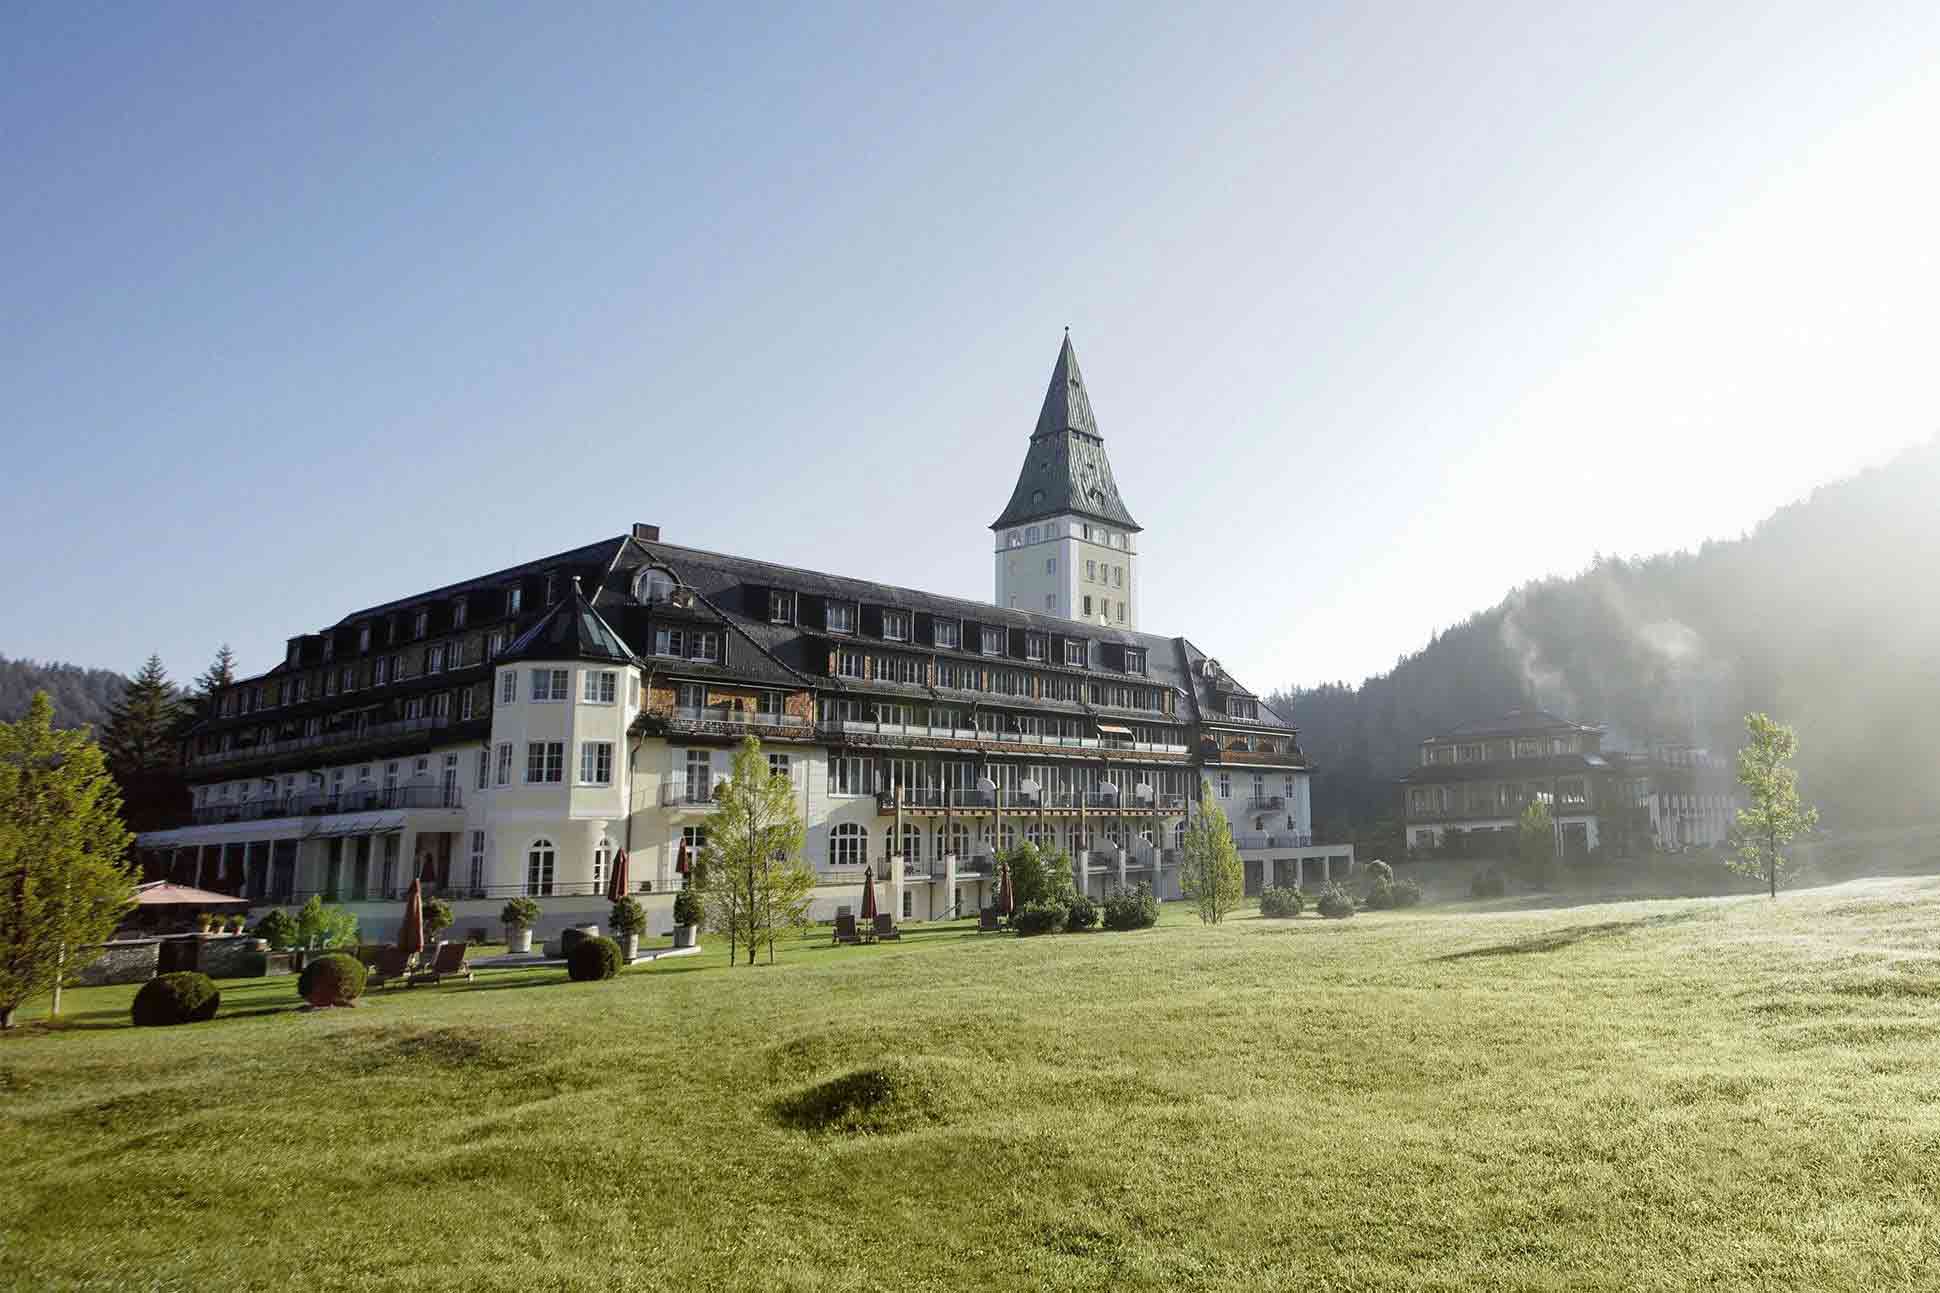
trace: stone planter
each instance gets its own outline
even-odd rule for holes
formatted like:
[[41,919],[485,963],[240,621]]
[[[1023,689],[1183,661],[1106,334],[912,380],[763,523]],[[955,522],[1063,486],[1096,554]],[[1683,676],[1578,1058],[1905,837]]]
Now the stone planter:
[[674,948],[690,948],[697,945],[697,927],[690,925],[675,925],[674,930]]
[[626,963],[630,963],[638,957],[639,943],[639,937],[638,932],[625,934],[615,934],[614,938],[620,947],[623,959]]
[[508,927],[506,933],[507,949],[509,954],[530,954],[533,936],[531,928],[512,928]]

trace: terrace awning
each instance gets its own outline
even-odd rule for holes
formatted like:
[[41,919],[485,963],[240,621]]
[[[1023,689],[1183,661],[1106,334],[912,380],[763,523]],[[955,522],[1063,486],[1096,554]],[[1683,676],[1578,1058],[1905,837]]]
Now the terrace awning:
[[1102,734],[1130,739],[1133,734],[1130,729],[1124,726],[1104,723],[1097,723],[1097,730]]
[[402,829],[405,815],[401,812],[352,815],[340,815],[320,821],[310,833],[313,838],[338,837],[388,833]]
[[137,886],[135,902],[139,906],[200,906],[227,905],[248,906],[246,900],[230,895],[166,881],[156,881]]

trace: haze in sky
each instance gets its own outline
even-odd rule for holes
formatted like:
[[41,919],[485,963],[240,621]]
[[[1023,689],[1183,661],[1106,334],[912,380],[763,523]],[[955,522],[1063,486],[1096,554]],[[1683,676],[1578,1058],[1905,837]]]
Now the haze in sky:
[[991,523],[1010,493],[1065,324],[1070,325],[1124,499],[1143,527],[1143,628],[1190,636],[1256,689],[1364,676],[1522,581],[1612,553],[1645,553],[1736,534],[1777,506],[1935,431],[1940,7],[1920,4],[1493,5],[1021,6],[651,10],[636,6],[144,6],[110,13],[57,2],[0,13],[1,652],[132,670],[152,650],[185,680],[227,639],[251,673],[276,663],[285,639],[363,607],[656,522],[668,540],[984,599],[992,596]]

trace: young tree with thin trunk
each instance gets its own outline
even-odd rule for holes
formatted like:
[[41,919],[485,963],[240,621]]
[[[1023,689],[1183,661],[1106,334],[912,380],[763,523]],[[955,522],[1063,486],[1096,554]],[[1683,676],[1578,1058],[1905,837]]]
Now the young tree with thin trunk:
[[134,899],[134,879],[122,861],[132,837],[120,818],[120,797],[101,750],[86,731],[54,731],[52,703],[43,691],[36,694],[25,719],[0,725],[0,1028],[11,1028],[17,1007],[34,996],[54,990],[82,967],[78,951],[106,940]]
[[1198,812],[1189,818],[1183,838],[1181,881],[1184,896],[1195,904],[1202,923],[1217,924],[1241,903],[1244,891],[1244,868],[1232,838],[1231,829],[1210,784],[1202,783]]
[[1517,853],[1525,871],[1525,879],[1538,888],[1547,889],[1557,852],[1556,833],[1553,818],[1547,803],[1537,799],[1528,804],[1521,815],[1518,824]]
[[1788,764],[1798,751],[1795,731],[1761,713],[1752,713],[1745,720],[1750,743],[1737,753],[1738,780],[1744,786],[1752,805],[1738,812],[1729,832],[1733,853],[1727,865],[1735,872],[1767,880],[1769,896],[1775,899],[1779,882],[1793,869],[1786,849],[1797,835],[1812,828],[1818,820],[1817,809],[1803,805],[1797,789],[1797,771]]
[[731,964],[744,946],[751,966],[764,946],[772,964],[775,944],[784,929],[805,929],[816,876],[801,854],[806,833],[790,777],[770,773],[758,739],[750,736],[735,754],[729,779],[717,792],[718,808],[710,822],[698,884],[710,929],[729,934]]

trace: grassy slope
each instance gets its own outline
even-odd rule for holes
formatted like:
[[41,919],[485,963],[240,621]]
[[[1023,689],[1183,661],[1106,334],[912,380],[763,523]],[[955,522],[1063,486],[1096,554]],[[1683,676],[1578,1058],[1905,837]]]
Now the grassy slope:
[[[559,971],[483,977],[477,989],[396,991],[355,1012],[246,1014],[289,999],[290,981],[225,986],[225,1020],[142,1034],[119,1026],[127,988],[71,994],[80,1027],[0,1041],[0,1129],[10,1166],[0,1182],[0,1278],[19,1286],[439,1288],[876,1287],[1912,1288],[1940,1286],[1940,936],[1940,881],[1893,879],[1789,895],[1542,909],[1454,907],[1325,922],[1240,920],[1212,931],[1170,920],[1157,931],[1025,940],[928,935],[894,948],[789,951],[772,971],[670,962],[600,985],[568,985]],[[777,1116],[776,1105],[854,1072],[884,1074],[889,1101],[851,1117],[878,1132],[804,1131]]]

